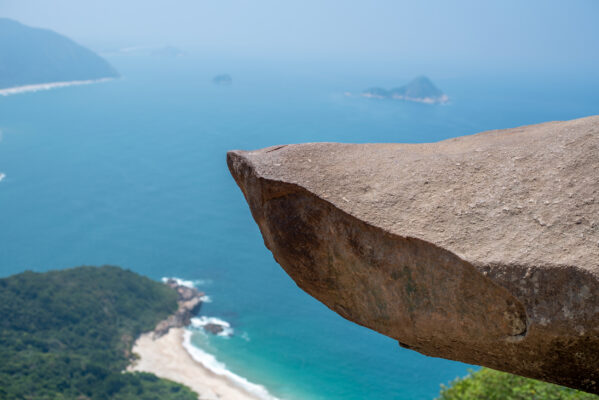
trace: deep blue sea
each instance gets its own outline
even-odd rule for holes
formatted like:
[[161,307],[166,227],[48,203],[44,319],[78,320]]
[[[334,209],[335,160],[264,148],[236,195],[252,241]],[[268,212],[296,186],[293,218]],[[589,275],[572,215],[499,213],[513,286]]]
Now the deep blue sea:
[[[384,77],[352,72],[335,73],[333,67],[318,73],[305,66],[206,62],[198,58],[163,59],[137,56],[121,56],[110,58],[124,78],[105,83],[0,97],[0,173],[7,174],[0,184],[0,277],[30,269],[40,271],[83,265],[117,264],[155,279],[172,276],[193,281],[213,299],[202,308],[203,315],[229,321],[234,331],[232,338],[194,334],[193,343],[214,356],[231,371],[265,387],[273,395],[285,400],[314,399],[432,399],[438,394],[440,385],[467,373],[468,365],[428,357],[400,348],[395,341],[344,320],[296,287],[267,251],[241,193],[230,176],[224,159],[227,149],[254,149],[277,144],[320,141],[359,142],[429,142],[486,130],[599,114],[599,82],[572,76],[541,79],[532,73],[527,77],[466,76],[432,80],[453,99],[450,105],[440,106],[372,100],[346,95],[374,85],[400,86],[413,76],[390,73]],[[233,84],[227,87],[211,84],[212,76],[225,72],[232,74]]]

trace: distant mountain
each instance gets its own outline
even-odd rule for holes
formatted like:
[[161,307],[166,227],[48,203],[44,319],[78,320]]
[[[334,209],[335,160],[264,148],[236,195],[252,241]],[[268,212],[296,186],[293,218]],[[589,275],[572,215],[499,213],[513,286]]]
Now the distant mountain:
[[19,86],[58,82],[93,80],[104,78],[118,77],[118,72],[105,60],[90,50],[77,44],[68,38],[50,30],[29,27],[11,19],[0,18],[0,89]]
[[418,102],[432,104],[445,103],[449,100],[447,95],[446,95],[439,89],[425,76],[421,76],[414,79],[406,85],[389,90],[376,87],[368,89],[362,93],[363,97],[394,99]]

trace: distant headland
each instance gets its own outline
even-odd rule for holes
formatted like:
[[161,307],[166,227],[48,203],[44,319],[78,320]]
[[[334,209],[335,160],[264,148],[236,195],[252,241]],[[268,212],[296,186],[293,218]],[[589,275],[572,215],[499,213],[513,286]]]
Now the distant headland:
[[439,89],[425,76],[421,76],[414,79],[406,85],[396,88],[388,90],[380,87],[374,87],[366,90],[362,93],[362,97],[384,99],[392,99],[409,101],[430,104],[443,104],[448,102],[449,100],[448,96]]
[[6,95],[29,91],[34,91],[86,83],[91,83],[118,77],[118,72],[105,60],[90,50],[78,44],[66,37],[50,30],[29,27],[11,19],[0,18],[0,85],[0,95]]

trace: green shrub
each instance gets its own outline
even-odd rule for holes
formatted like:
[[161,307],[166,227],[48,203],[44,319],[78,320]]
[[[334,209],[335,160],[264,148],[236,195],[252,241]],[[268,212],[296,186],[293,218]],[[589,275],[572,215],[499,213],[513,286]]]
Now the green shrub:
[[441,392],[438,400],[564,400],[599,400],[598,396],[553,384],[548,383],[486,368],[475,372],[471,370],[468,376],[454,380],[449,386],[441,385]]

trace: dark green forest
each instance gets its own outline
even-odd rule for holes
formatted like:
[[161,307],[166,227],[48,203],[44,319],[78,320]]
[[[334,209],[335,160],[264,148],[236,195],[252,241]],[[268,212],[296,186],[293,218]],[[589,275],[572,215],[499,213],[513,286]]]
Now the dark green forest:
[[165,285],[118,267],[105,266],[101,267],[82,267],[44,273],[26,272],[0,280],[0,399],[91,399],[96,400],[113,399],[117,400],[144,399],[188,400],[197,399],[197,395],[184,386],[144,373],[123,373],[133,356],[130,351],[135,338],[143,332],[152,330],[158,322],[176,310],[176,292]]

